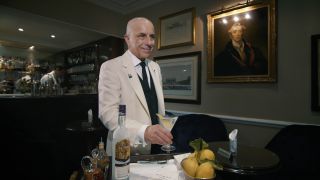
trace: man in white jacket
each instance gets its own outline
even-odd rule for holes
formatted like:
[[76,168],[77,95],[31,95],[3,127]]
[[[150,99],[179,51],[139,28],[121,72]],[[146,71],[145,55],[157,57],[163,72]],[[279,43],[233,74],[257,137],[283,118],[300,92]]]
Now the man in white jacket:
[[[162,86],[162,79],[159,65],[154,61],[147,59],[151,54],[155,43],[155,36],[154,27],[151,21],[145,18],[140,17],[131,19],[128,23],[125,36],[125,40],[128,46],[128,50],[121,56],[103,63],[100,70],[99,81],[99,118],[109,130],[108,140],[110,140],[110,134],[118,126],[118,107],[120,102],[125,104],[127,108],[126,121],[126,125],[129,130],[131,147],[132,146],[141,153],[151,153],[159,153],[160,145],[171,144],[173,138],[171,133],[160,126],[156,117],[156,113],[164,115],[165,113],[164,100]],[[107,150],[110,148],[109,141],[107,141]],[[143,68],[147,74],[143,75]],[[144,81],[143,76],[149,81]],[[142,66],[142,61],[144,65]]]

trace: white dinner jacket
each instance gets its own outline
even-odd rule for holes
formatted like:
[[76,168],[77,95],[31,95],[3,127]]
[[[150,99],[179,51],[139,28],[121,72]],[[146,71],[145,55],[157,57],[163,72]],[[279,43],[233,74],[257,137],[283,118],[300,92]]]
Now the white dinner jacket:
[[[99,90],[99,117],[103,124],[108,128],[109,132],[114,130],[118,124],[118,105],[123,102],[126,106],[126,126],[129,130],[131,146],[137,141],[137,135],[139,128],[143,125],[151,125],[151,118],[149,114],[148,106],[146,100],[139,78],[131,59],[129,52],[127,51],[121,56],[105,62],[101,66],[100,71],[98,88]],[[162,86],[162,79],[160,67],[157,63],[147,59],[149,71],[154,83],[158,101],[153,103],[158,103],[158,112],[164,115],[165,113],[164,100]]]

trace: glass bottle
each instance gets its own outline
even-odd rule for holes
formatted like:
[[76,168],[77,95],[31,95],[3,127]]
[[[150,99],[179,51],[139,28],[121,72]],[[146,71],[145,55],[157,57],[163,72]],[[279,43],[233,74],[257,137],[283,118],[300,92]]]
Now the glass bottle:
[[83,170],[84,174],[84,179],[87,180],[104,180],[103,174],[101,169],[99,168],[97,168],[97,162],[92,157],[88,156],[84,156],[81,160],[81,166]]
[[125,125],[126,115],[126,106],[121,104],[119,105],[118,126],[114,131],[113,133],[112,148],[112,179],[129,179],[129,175],[130,153],[130,143],[128,130]]
[[101,141],[99,143],[98,148],[93,149],[91,153],[91,154],[93,158],[97,163],[97,167],[101,169],[103,173],[104,179],[108,178],[107,177],[108,170],[109,166],[109,158],[104,148],[104,143],[101,137]]

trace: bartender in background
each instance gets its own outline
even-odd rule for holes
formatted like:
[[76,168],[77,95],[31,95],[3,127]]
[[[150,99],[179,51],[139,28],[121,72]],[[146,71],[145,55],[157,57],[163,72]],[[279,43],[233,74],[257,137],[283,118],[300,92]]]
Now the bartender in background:
[[28,74],[24,76],[19,79],[15,82],[15,89],[16,93],[18,92],[22,93],[26,93],[31,91],[31,87],[32,79],[30,75]]
[[63,67],[64,66],[58,65],[56,65],[52,71],[46,74],[42,77],[40,81],[41,85],[45,85],[47,84],[52,85],[61,86],[62,81],[63,83],[63,78],[65,71]]

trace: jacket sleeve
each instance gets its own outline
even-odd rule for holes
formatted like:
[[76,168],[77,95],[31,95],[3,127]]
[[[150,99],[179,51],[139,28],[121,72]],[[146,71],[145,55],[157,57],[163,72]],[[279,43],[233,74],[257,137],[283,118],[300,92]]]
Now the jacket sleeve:
[[98,88],[99,90],[99,117],[100,119],[107,128],[112,131],[116,128],[118,123],[117,119],[118,115],[118,106],[120,102],[120,84],[121,86],[120,81],[116,71],[115,65],[113,61],[105,61],[107,62],[103,63],[100,69]]

